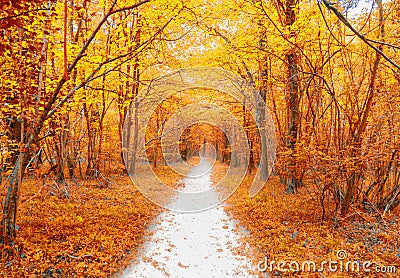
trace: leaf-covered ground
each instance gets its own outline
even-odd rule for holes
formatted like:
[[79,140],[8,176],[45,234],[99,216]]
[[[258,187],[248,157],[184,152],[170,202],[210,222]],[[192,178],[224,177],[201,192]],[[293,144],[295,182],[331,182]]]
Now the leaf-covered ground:
[[[0,277],[108,277],[125,268],[137,254],[138,247],[141,243],[148,224],[160,213],[161,209],[146,199],[136,188],[127,176],[115,176],[107,186],[98,180],[71,182],[67,182],[67,186],[50,181],[45,182],[27,179],[23,184],[21,191],[21,204],[18,221],[18,238],[12,247],[1,247],[15,253],[13,257],[5,255],[9,252],[2,252],[3,256],[0,261]],[[171,186],[176,184],[181,177],[165,167],[157,170],[158,175]],[[4,186],[1,193],[4,197],[6,188]]]
[[[280,184],[278,177],[272,177],[266,184],[262,191],[254,198],[250,198],[248,192],[253,177],[247,176],[235,193],[228,199],[225,208],[235,218],[249,231],[249,235],[246,239],[257,251],[252,259],[255,264],[267,257],[269,262],[282,260],[286,262],[295,261],[301,263],[306,260],[313,260],[317,265],[317,271],[320,263],[325,260],[337,261],[338,270],[334,272],[326,271],[318,272],[279,272],[275,266],[270,274],[277,277],[284,276],[331,277],[344,277],[349,276],[366,277],[367,273],[371,277],[399,277],[400,273],[400,240],[399,209],[385,216],[384,221],[367,214],[358,212],[345,219],[341,218],[334,214],[330,214],[328,221],[321,222],[321,207],[319,203],[306,187],[301,188],[298,193],[293,195],[285,194],[284,186]],[[397,274],[390,274],[376,273],[371,265],[371,273],[352,272],[352,265],[348,266],[349,271],[340,271],[340,261],[337,257],[338,250],[345,250],[348,258],[341,260],[345,263],[354,261],[361,264],[368,260],[384,266],[397,266]],[[214,182],[223,177],[227,166],[218,163],[214,168],[213,175]],[[297,269],[294,264],[292,269]],[[288,271],[288,266],[284,267]],[[328,270],[328,265],[324,269]]]
[[[148,225],[161,211],[157,206],[146,200],[131,182],[129,178],[124,176],[117,176],[107,185],[96,180],[88,181],[68,182],[67,186],[57,184],[50,180],[46,182],[29,179],[23,183],[18,225],[18,237],[13,246],[6,248],[14,253],[13,257],[3,255],[0,261],[0,277],[109,277],[128,266],[136,256],[138,248],[141,244]],[[225,209],[249,231],[249,235],[244,239],[256,250],[251,258],[255,265],[266,256],[269,261],[297,261],[314,260],[317,264],[325,260],[337,260],[337,250],[345,250],[348,256],[345,261],[363,262],[367,260],[375,261],[382,265],[396,265],[399,274],[400,266],[399,209],[385,216],[383,221],[377,220],[374,216],[359,212],[345,219],[329,213],[329,219],[321,224],[321,205],[307,189],[303,188],[295,195],[286,194],[277,177],[273,177],[255,198],[249,198],[248,191],[252,178],[248,176],[232,197],[228,199]],[[274,269],[273,276],[343,277],[348,276],[365,277],[366,273],[326,272],[280,272]],[[158,175],[171,185],[175,185],[182,178],[166,168],[159,168]],[[226,171],[226,165],[216,163],[212,175],[214,181],[220,179]],[[393,274],[371,273],[372,277],[397,277]],[[2,187],[1,195],[5,194],[6,187]]]

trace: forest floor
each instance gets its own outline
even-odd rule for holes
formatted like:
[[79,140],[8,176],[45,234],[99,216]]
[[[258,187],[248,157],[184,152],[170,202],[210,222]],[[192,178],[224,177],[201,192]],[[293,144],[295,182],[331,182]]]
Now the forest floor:
[[[67,182],[65,186],[50,179],[48,181],[28,179],[22,184],[17,239],[8,250],[14,253],[13,257],[4,255],[0,260],[0,277],[110,277],[129,267],[135,259],[143,259],[141,247],[145,245],[149,229],[156,219],[165,218],[166,230],[171,232],[170,238],[174,238],[172,226],[178,217],[173,215],[162,217],[166,212],[146,199],[136,188],[128,177],[123,175],[114,175],[109,183],[99,180]],[[318,267],[324,261],[336,261],[343,264],[355,262],[359,265],[367,261],[373,262],[371,277],[396,277],[394,273],[374,273],[375,263],[382,267],[397,266],[397,277],[400,272],[400,210],[389,213],[381,220],[372,214],[356,211],[346,218],[341,218],[332,212],[327,213],[328,220],[321,222],[321,205],[306,186],[300,189],[296,195],[287,195],[277,177],[272,177],[256,197],[250,199],[248,192],[252,178],[250,174],[222,207],[217,208],[215,214],[222,215],[222,220],[215,223],[220,228],[222,222],[228,241],[240,241],[234,235],[244,227],[249,233],[242,233],[241,243],[251,246],[252,252],[247,252],[247,258],[242,258],[247,266],[252,263],[252,269],[267,258],[269,268],[272,261],[297,262],[301,265],[305,260],[314,261]],[[266,268],[266,275],[277,276],[344,277],[349,276],[366,277],[365,273],[352,271],[354,266],[350,264],[349,271],[341,269],[332,272],[325,266],[324,270],[318,273],[305,271],[284,273],[276,268],[276,263],[270,269]],[[171,186],[176,186],[182,177],[166,167],[158,167],[157,174]],[[216,163],[211,174],[211,181],[215,182],[223,177],[227,168],[225,164]],[[224,260],[223,253],[232,252],[232,257],[245,255],[236,253],[233,247],[226,250],[220,246],[215,261]],[[177,269],[181,271],[189,270],[187,261],[190,257],[176,257]],[[347,256],[341,260],[337,258],[339,249]],[[2,186],[0,198],[4,198],[6,187]],[[185,225],[181,227],[189,230],[194,222],[189,222],[189,226]],[[237,228],[231,219],[238,219]],[[216,245],[211,244],[210,255]],[[171,249],[178,244],[172,242]],[[153,264],[154,260],[149,259],[148,263]],[[207,211],[203,215],[208,216]]]
[[[21,190],[21,198],[18,222],[18,231],[17,238],[11,247],[3,247],[5,252],[0,260],[0,277],[109,277],[129,265],[133,258],[137,257],[137,251],[142,242],[146,229],[151,222],[162,210],[156,205],[147,200],[136,188],[127,175],[113,175],[108,183],[103,179],[68,181],[64,184],[56,183],[53,179],[39,180],[28,178],[24,181]],[[159,167],[156,174],[171,186],[175,185],[182,177],[165,167]],[[6,192],[6,186],[2,186],[0,196],[3,200]],[[5,255],[11,252],[15,255],[11,256]]]
[[[295,194],[286,194],[283,186],[280,182],[278,177],[271,177],[262,190],[254,198],[250,198],[248,193],[252,179],[249,174],[233,195],[227,201],[227,205],[223,207],[230,215],[239,220],[239,224],[245,227],[250,232],[245,240],[257,250],[258,257],[252,259],[255,263],[264,262],[259,266],[269,275],[278,277],[282,276],[323,277],[364,277],[368,274],[372,277],[400,277],[400,208],[382,218],[356,210],[346,218],[341,218],[332,212],[327,214],[329,220],[321,222],[321,207],[320,203],[306,186],[302,188]],[[226,171],[227,165],[216,163],[212,176],[213,181],[221,180]],[[302,270],[302,263],[308,260],[316,263],[316,271],[308,271],[307,264]],[[278,269],[277,264],[280,260],[287,263],[282,269]],[[322,261],[333,261],[330,269],[327,263],[322,266]],[[371,270],[370,274],[362,271],[364,262],[366,270]],[[388,273],[394,269],[389,266],[396,266],[397,273]],[[358,273],[356,264],[361,268]],[[292,267],[287,266],[292,261]],[[317,271],[323,267],[324,271]],[[367,261],[372,263],[369,267]],[[298,268],[296,262],[300,267],[298,272]]]

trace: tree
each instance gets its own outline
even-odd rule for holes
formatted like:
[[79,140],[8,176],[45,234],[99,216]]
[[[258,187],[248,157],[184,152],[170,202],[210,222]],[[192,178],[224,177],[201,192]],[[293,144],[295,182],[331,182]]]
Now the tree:
[[[5,202],[2,221],[2,235],[4,243],[7,245],[11,243],[15,236],[19,194],[20,187],[25,170],[32,156],[32,149],[39,139],[39,136],[46,122],[54,116],[58,109],[64,105],[75,93],[78,90],[82,88],[95,77],[97,72],[105,65],[127,56],[126,54],[111,58],[101,63],[80,83],[69,91],[63,96],[60,95],[65,84],[70,80],[70,76],[80,61],[86,54],[87,50],[106,21],[114,14],[137,8],[149,1],[145,0],[141,2],[121,8],[116,8],[117,1],[114,1],[102,16],[91,33],[70,64],[68,64],[66,39],[67,25],[64,24],[64,58],[63,71],[61,76],[55,86],[48,91],[46,95],[42,97],[42,91],[37,91],[37,88],[42,88],[42,85],[22,89],[24,84],[20,85],[19,101],[21,106],[19,111],[25,111],[29,105],[36,105],[35,113],[30,117],[22,112],[19,116],[21,123],[21,132],[19,153],[9,181],[9,185]],[[23,45],[22,30],[19,30],[19,55],[21,55]],[[67,13],[64,11],[64,22],[66,23]],[[28,102],[28,98],[33,98],[33,102]],[[36,94],[31,93],[35,87]],[[46,38],[41,43],[46,44]],[[67,1],[64,5],[67,6]]]

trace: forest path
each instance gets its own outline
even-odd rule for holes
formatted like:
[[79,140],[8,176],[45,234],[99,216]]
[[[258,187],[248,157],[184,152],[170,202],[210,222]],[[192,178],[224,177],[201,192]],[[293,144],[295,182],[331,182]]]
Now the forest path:
[[[149,277],[153,278],[162,277],[189,277],[193,278],[200,277],[258,277],[251,274],[252,264],[249,258],[249,247],[240,242],[241,232],[237,229],[234,221],[226,213],[221,205],[203,212],[191,213],[177,213],[169,211],[165,211],[158,216],[149,228],[149,235],[137,262],[125,270],[121,277]],[[189,174],[192,178],[185,178],[183,191],[188,192],[207,190],[213,185],[210,179],[212,165],[204,157],[198,166],[192,168]],[[174,202],[180,202],[179,194]]]

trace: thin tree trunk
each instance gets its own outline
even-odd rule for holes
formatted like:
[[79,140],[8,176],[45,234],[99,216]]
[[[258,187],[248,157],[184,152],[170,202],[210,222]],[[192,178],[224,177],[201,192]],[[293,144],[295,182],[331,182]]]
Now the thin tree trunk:
[[[300,120],[299,105],[299,82],[298,59],[294,47],[286,54],[285,60],[286,59],[288,70],[288,85],[286,97],[287,101],[287,111],[288,131],[286,145],[291,152],[288,163],[288,177],[286,183],[288,193],[294,193],[299,185],[300,183],[296,175],[296,166],[295,151],[298,134],[298,129]],[[286,23],[285,21],[286,28],[290,28],[296,21],[295,7],[298,1],[294,0],[287,0],[285,13],[286,17]],[[292,32],[289,37],[295,37]]]
[[[367,99],[364,105],[364,107],[358,126],[357,130],[354,135],[352,144],[353,144],[352,158],[355,160],[361,156],[361,150],[362,136],[366,129],[368,119],[376,92],[376,80],[378,68],[380,63],[381,55],[378,53],[376,53],[374,62],[372,67]],[[355,199],[357,194],[357,184],[360,177],[361,171],[364,171],[360,165],[356,165],[350,174],[349,179],[348,177],[346,187],[345,194],[341,208],[341,214],[345,215],[348,213],[350,206]],[[379,31],[380,39],[384,41],[385,34],[383,12],[382,0],[375,0],[377,4],[379,11],[378,21],[380,26]],[[383,45],[381,43],[378,47],[381,52],[383,48]]]

